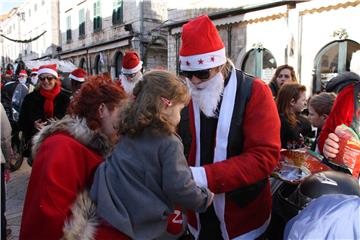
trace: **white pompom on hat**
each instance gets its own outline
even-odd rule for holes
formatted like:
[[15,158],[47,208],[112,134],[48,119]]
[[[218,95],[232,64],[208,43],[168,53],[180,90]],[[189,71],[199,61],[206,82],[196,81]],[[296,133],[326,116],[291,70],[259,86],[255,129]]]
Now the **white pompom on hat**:
[[39,67],[38,74],[39,75],[44,73],[48,73],[53,75],[57,78],[58,78],[57,67],[57,65],[55,64],[47,64],[49,65],[44,65]]
[[184,71],[195,71],[208,69],[216,67],[225,64],[227,59],[225,52],[225,48],[221,38],[218,31],[213,23],[207,15],[203,15],[196,18],[183,25],[182,32],[182,44],[180,50],[180,69]]
[[138,55],[135,51],[130,51],[126,52],[122,60],[122,73],[127,74],[133,74],[139,72],[142,68],[143,63],[140,59]]
[[85,80],[85,76],[89,74],[84,70],[82,68],[78,68],[76,69],[70,73],[69,78],[79,82],[84,82]]

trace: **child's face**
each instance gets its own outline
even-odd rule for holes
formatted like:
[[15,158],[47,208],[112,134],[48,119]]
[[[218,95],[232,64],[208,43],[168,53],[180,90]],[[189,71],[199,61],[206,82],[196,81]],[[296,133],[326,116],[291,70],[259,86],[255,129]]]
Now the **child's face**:
[[184,108],[184,104],[182,103],[176,103],[178,104],[173,104],[175,105],[165,107],[164,112],[164,113],[168,118],[170,122],[173,126],[177,126],[179,123],[181,118],[180,113],[183,108]]
[[324,125],[326,118],[327,115],[319,115],[311,105],[308,106],[309,113],[308,118],[311,124],[315,127],[320,128]]

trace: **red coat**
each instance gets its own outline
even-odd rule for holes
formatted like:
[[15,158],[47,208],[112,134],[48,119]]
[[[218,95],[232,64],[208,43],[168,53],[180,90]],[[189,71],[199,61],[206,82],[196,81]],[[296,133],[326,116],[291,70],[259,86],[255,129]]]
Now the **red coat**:
[[334,103],[331,111],[321,131],[318,141],[318,146],[321,153],[323,152],[323,148],[326,140],[329,134],[334,132],[336,127],[342,124],[344,124],[349,127],[353,119],[354,109],[354,83],[342,90],[338,95]]
[[[244,138],[243,150],[239,155],[231,157],[227,159],[214,160],[213,164],[204,165],[207,185],[211,191],[221,198],[218,205],[214,200],[215,211],[218,213],[222,212],[223,216],[219,219],[221,227],[225,225],[227,238],[234,239],[255,230],[253,235],[246,235],[246,238],[255,238],[260,235],[265,231],[270,219],[271,207],[271,195],[269,182],[254,200],[244,207],[240,207],[224,193],[247,186],[268,178],[278,161],[280,148],[280,124],[278,112],[269,88],[260,80],[254,80],[250,99],[246,106],[246,110],[243,116],[243,134]],[[194,166],[200,166],[196,163],[196,153],[197,149],[196,142],[196,124],[193,103],[190,106],[190,116],[192,135],[192,143],[189,158],[189,165]],[[189,213],[189,222],[194,231],[199,231],[199,227],[194,213]],[[232,122],[224,128],[231,128]],[[223,103],[226,96],[224,93]],[[221,104],[220,114],[223,107]],[[232,110],[235,114],[236,109]],[[231,78],[228,84],[231,84]]]
[[[63,235],[63,229],[65,221],[77,217],[72,215],[71,209],[78,195],[91,185],[94,173],[97,167],[103,160],[103,155],[111,148],[105,149],[97,149],[98,151],[91,150],[86,144],[91,145],[94,138],[99,139],[99,146],[109,146],[104,135],[100,136],[92,130],[93,135],[85,136],[83,135],[89,132],[79,130],[81,129],[80,124],[72,124],[70,118],[66,117],[45,131],[44,128],[35,139],[36,143],[33,150],[36,152],[24,205],[20,234],[20,239],[48,240],[53,239],[60,239]],[[119,239],[120,233],[113,229],[104,232],[98,233],[93,228],[93,234],[109,236],[113,236],[112,239]],[[76,135],[75,129],[84,136],[76,136],[83,140],[81,143],[76,137],[69,135],[69,132]],[[93,149],[97,147],[92,145]]]

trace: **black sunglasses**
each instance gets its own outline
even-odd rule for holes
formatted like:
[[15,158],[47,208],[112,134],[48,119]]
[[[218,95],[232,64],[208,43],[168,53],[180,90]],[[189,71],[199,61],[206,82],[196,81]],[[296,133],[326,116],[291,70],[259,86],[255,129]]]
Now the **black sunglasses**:
[[184,71],[180,72],[180,75],[182,75],[186,77],[191,80],[193,76],[194,76],[199,79],[201,80],[205,80],[209,79],[210,75],[210,70],[212,69],[205,69],[207,70],[191,71]]
[[40,76],[39,79],[40,81],[44,81],[46,79],[49,81],[53,80],[55,78],[51,76]]

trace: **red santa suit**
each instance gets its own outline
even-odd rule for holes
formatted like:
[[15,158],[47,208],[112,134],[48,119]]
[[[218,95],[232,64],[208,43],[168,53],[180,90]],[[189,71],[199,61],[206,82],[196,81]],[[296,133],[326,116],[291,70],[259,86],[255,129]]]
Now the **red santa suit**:
[[[191,144],[189,156],[189,163],[192,167],[193,176],[198,185],[207,187],[216,194],[213,202],[214,214],[210,214],[212,219],[217,218],[221,237],[225,239],[255,239],[264,233],[270,221],[271,205],[271,193],[268,178],[278,161],[280,148],[280,122],[278,113],[269,87],[259,79],[245,78],[242,72],[233,66],[223,92],[221,100],[217,119],[213,118],[211,129],[216,128],[214,144],[209,143],[208,136],[201,138],[203,127],[209,123],[201,125],[205,120],[201,116],[201,110],[197,102],[192,100],[189,107],[190,113]],[[182,45],[180,51],[180,68],[187,77],[191,84],[213,84],[219,73],[210,79],[210,73],[225,64],[229,64],[225,55],[225,48],[216,27],[207,16],[201,16],[190,21],[182,27]],[[202,228],[199,214],[188,213],[189,229],[196,239],[206,237]],[[246,91],[250,95],[242,115],[242,124],[237,121],[243,100],[241,90],[250,80],[252,83],[251,88]],[[213,152],[210,145],[214,145],[213,154],[204,159],[203,152]],[[209,222],[204,221],[206,225],[203,229],[211,229]],[[214,94],[209,92],[209,96],[214,97]],[[247,196],[248,201],[241,201]],[[207,91],[207,87],[199,91]],[[206,70],[209,74],[206,78]],[[203,160],[209,161],[204,164]]]
[[102,234],[109,239],[128,239],[119,232],[105,225],[108,231],[97,232],[96,227],[99,221],[95,219],[87,219],[88,215],[95,217],[95,208],[88,196],[85,190],[91,186],[93,175],[98,165],[103,161],[103,157],[110,151],[111,145],[107,137],[98,131],[93,131],[88,128],[85,121],[77,118],[72,118],[66,115],[62,120],[55,122],[41,130],[34,138],[33,152],[35,156],[27,192],[24,205],[20,234],[20,239],[32,239],[40,240],[59,239],[64,236],[68,239],[105,239],[98,236]]
[[323,148],[326,140],[329,134],[334,132],[336,127],[344,123],[346,126],[350,126],[352,122],[353,118],[354,110],[354,88],[355,84],[351,84],[340,91],[333,105],[331,112],[328,117],[321,131],[318,141],[318,146],[321,153],[323,152]]

